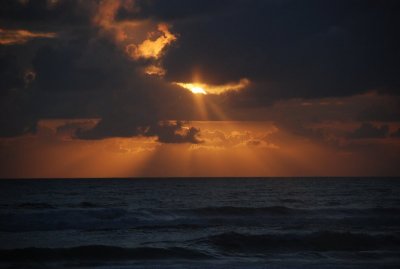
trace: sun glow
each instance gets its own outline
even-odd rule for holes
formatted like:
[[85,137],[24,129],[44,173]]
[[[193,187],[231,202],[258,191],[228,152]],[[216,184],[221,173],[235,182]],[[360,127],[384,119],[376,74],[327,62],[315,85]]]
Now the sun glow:
[[201,85],[201,84],[183,83],[175,83],[178,85],[184,88],[189,90],[194,94],[207,94],[207,93]]
[[238,82],[233,82],[225,84],[219,85],[213,85],[202,83],[190,83],[174,82],[173,84],[177,85],[191,91],[192,93],[197,94],[220,94],[229,91],[236,91],[241,90],[247,87],[250,83],[249,79],[243,78],[245,79],[242,79]]

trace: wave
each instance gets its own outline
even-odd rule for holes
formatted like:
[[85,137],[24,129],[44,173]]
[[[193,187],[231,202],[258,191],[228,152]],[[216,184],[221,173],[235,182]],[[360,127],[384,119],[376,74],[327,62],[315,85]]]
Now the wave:
[[281,251],[292,251],[296,250],[301,251],[360,251],[390,249],[400,249],[400,237],[391,234],[375,235],[360,233],[340,232],[320,231],[319,232],[309,233],[282,234],[278,233],[274,234],[247,234],[232,232],[219,234],[196,240],[197,243],[205,243],[226,251],[244,253],[253,252],[257,253]]
[[352,216],[393,216],[400,215],[400,208],[346,208],[335,207],[315,208],[294,208],[283,206],[255,207],[238,207],[225,206],[221,207],[208,207],[183,210],[188,213],[192,213],[204,216],[242,216],[255,215],[260,216],[287,215],[319,215],[330,216],[339,215],[343,216],[347,215]]
[[310,223],[309,219],[320,220],[325,223],[332,218],[340,220],[346,219],[347,223],[356,223],[367,220],[371,224],[380,226],[389,223],[393,225],[400,225],[400,208],[367,208],[361,209],[345,208],[300,209],[281,206],[259,207],[207,207],[187,209],[146,209],[130,210],[122,208],[100,208],[93,204],[82,204],[80,208],[57,209],[49,208],[44,209],[47,205],[38,204],[23,205],[27,207],[42,207],[42,210],[16,211],[0,214],[0,231],[7,232],[69,230],[93,230],[93,226],[101,230],[124,229],[154,227],[198,228],[224,225],[247,226],[263,226],[267,223],[288,224],[300,225],[304,223]]
[[68,248],[28,248],[20,249],[0,250],[0,261],[7,262],[47,261],[77,260],[96,261],[133,260],[168,259],[209,259],[214,258],[208,254],[192,249],[176,247],[166,248],[143,247],[133,248],[125,248],[112,246],[96,245],[92,245],[88,246],[83,246]]
[[87,229],[91,227],[95,227],[110,228],[127,227],[127,225],[135,225],[137,222],[136,214],[128,218],[129,215],[127,211],[123,209],[67,209],[63,210],[51,210],[35,212],[13,213],[9,213],[0,215],[0,231],[14,232],[29,231],[65,230],[74,229]]
[[20,209],[54,209],[55,207],[47,203],[35,203],[31,202],[29,203],[22,203],[17,205],[16,207]]
[[59,204],[53,204],[37,202],[27,202],[15,204],[0,204],[0,208],[3,209],[25,209],[36,210],[57,209],[75,209],[96,208],[112,208],[112,206],[111,205],[103,204],[98,204],[90,202],[84,201],[79,203]]
[[0,262],[31,262],[72,261],[117,261],[150,260],[209,260],[238,255],[245,257],[270,257],[276,254],[291,252],[296,252],[300,254],[304,252],[325,252],[346,253],[350,252],[367,253],[364,251],[379,251],[379,253],[398,253],[400,249],[400,240],[398,236],[388,234],[382,235],[376,235],[357,233],[320,231],[315,233],[299,234],[249,234],[233,232],[212,235],[185,242],[191,247],[143,247],[129,248],[113,246],[97,245],[80,246],[68,248],[35,248],[11,249],[0,249]]
[[78,207],[85,208],[95,208],[100,206],[98,205],[93,203],[87,202],[82,202],[78,204]]
[[202,215],[213,216],[217,215],[220,216],[229,216],[233,215],[235,216],[242,215],[240,216],[247,215],[280,215],[301,213],[305,211],[301,209],[295,209],[283,206],[258,207],[236,207],[226,206],[224,207],[209,207],[199,208],[187,210],[193,213]]

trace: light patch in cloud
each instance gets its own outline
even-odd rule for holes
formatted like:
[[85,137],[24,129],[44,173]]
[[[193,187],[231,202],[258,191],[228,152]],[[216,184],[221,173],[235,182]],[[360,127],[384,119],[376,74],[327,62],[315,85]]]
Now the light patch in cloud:
[[220,130],[211,130],[207,129],[201,132],[201,137],[205,143],[197,145],[191,147],[190,150],[211,150],[216,151],[227,150],[235,148],[240,149],[238,148],[267,149],[277,149],[281,148],[277,145],[268,141],[268,136],[278,131],[279,130],[275,127],[267,131],[261,132],[257,132],[244,130],[240,130],[228,132]]
[[54,38],[58,35],[57,34],[53,32],[34,32],[27,30],[20,29],[18,30],[0,29],[0,45],[17,45],[24,44],[33,39],[42,38]]
[[55,7],[59,4],[60,0],[47,0],[47,7],[50,9]]
[[[60,0],[46,0],[47,7],[50,9],[53,8],[59,4]],[[32,1],[28,0],[18,0],[19,4],[21,4],[22,6],[26,6]]]
[[18,1],[21,5],[26,6],[28,3],[29,5],[30,0],[18,0]]
[[153,139],[141,137],[131,139],[123,138],[112,138],[105,141],[103,150],[106,154],[107,152],[115,154],[136,154],[144,152],[152,152],[160,145]]
[[116,42],[121,42],[126,41],[129,37],[129,32],[142,24],[140,21],[123,21],[119,22],[115,21],[116,14],[121,7],[125,8],[130,9],[134,7],[134,2],[132,1],[122,3],[118,0],[102,0],[99,4],[95,15],[93,19],[93,23],[101,29],[105,33],[113,37]]
[[242,146],[253,147],[271,149],[278,149],[281,148],[277,145],[272,143],[268,143],[267,141],[259,139],[251,139],[237,145],[238,146]]
[[136,7],[134,1],[103,0],[99,3],[95,17],[94,15],[93,23],[99,27],[104,33],[112,37],[116,44],[123,49],[128,56],[134,60],[144,59],[159,60],[168,45],[177,40],[177,37],[172,33],[171,33],[167,24],[155,22],[151,20],[125,20],[119,21],[115,19],[119,10],[124,9],[134,13],[139,11]]
[[[166,24],[159,24],[156,32],[149,33],[147,39],[142,42],[140,45],[130,44],[126,46],[126,53],[132,58],[136,60],[141,59],[158,59],[161,57],[162,53],[166,47],[178,38],[170,32]],[[156,36],[154,40],[151,37]]]
[[201,150],[208,151],[225,151],[226,149],[226,147],[210,145],[200,144],[191,144],[189,148],[187,149],[190,151],[197,151]]
[[148,65],[144,70],[145,74],[149,75],[150,76],[159,76],[161,77],[165,75],[166,74],[166,70],[162,67],[157,65]]
[[238,91],[244,89],[250,85],[250,80],[246,78],[243,78],[237,82],[233,82],[225,84],[219,85],[215,85],[203,83],[191,83],[177,82],[173,82],[173,84],[177,85],[190,91],[193,93],[212,94],[221,94],[228,91]]

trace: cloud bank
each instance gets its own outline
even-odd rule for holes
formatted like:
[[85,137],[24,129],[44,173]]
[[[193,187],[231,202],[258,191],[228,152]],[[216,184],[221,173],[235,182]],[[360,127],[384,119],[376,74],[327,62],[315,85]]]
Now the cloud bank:
[[[39,119],[64,118],[96,118],[101,120],[92,129],[79,131],[75,138],[88,139],[153,135],[165,143],[200,142],[198,129],[185,130],[178,121],[206,119],[211,120],[268,120],[276,122],[277,126],[312,139],[332,137],[331,127],[314,127],[329,122],[355,122],[352,131],[344,130],[340,137],[361,138],[371,136],[389,138],[396,132],[399,114],[399,42],[396,37],[398,21],[396,1],[310,1],[303,3],[296,1],[210,1],[160,0],[44,1],[19,1],[5,0],[0,3],[0,53],[1,105],[0,112],[1,136],[11,137],[33,132]],[[200,99],[184,88],[202,88],[208,94]],[[178,120],[172,125],[164,124],[170,120]]]

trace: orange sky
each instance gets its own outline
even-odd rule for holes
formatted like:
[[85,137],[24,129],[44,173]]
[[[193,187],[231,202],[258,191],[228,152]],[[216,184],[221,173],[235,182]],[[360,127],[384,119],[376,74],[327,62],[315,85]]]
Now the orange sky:
[[250,1],[185,1],[181,2],[120,0],[23,1],[0,3],[1,26],[0,31],[0,178],[15,177],[126,177],[239,176],[373,176],[400,175],[397,163],[400,155],[400,104],[397,56],[399,46],[394,42],[396,34],[392,3],[359,5],[358,1],[347,3],[349,11],[334,2],[322,5],[311,2],[300,6],[293,2],[258,1],[256,5]]
[[338,176],[391,175],[395,173],[393,164],[384,160],[400,152],[399,141],[387,139],[383,145],[380,141],[365,140],[361,143],[374,143],[380,148],[372,154],[364,149],[361,144],[357,146],[339,148],[291,134],[280,129],[270,122],[257,122],[211,121],[192,122],[191,125],[201,129],[200,136],[202,143],[196,144],[161,144],[151,137],[117,138],[98,140],[81,140],[70,137],[77,126],[90,127],[96,121],[86,120],[67,121],[63,120],[49,120],[40,122],[37,134],[1,140],[0,158],[1,162],[0,177],[148,177],[226,176]]

